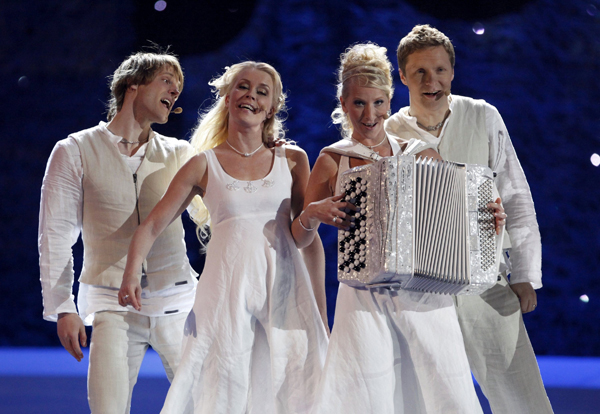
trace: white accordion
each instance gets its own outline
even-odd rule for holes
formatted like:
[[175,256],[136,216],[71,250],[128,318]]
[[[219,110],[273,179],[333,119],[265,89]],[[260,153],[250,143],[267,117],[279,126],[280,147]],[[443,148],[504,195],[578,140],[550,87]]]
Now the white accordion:
[[354,168],[342,173],[341,188],[346,193],[345,200],[354,204],[359,210],[354,215],[354,226],[349,231],[339,230],[338,235],[338,280],[353,287],[360,288],[386,287],[445,294],[480,294],[497,282],[502,242],[501,236],[496,236],[494,212],[486,206],[495,200],[492,170],[485,166],[427,159],[417,159],[413,156],[400,155],[381,159],[375,163]]

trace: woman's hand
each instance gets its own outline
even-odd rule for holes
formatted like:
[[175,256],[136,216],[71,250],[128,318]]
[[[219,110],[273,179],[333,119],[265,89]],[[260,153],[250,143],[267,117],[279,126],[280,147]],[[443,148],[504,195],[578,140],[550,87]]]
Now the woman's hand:
[[501,199],[498,197],[494,203],[487,203],[487,207],[494,210],[493,214],[495,218],[495,226],[497,235],[499,235],[506,223],[507,216],[501,204]]
[[304,227],[314,229],[320,223],[331,225],[341,229],[347,230],[352,226],[353,217],[349,213],[352,211],[357,211],[357,207],[346,201],[342,201],[346,194],[341,194],[336,196],[328,197],[322,200],[313,202],[309,204],[299,217]]
[[142,290],[140,282],[137,276],[130,276],[124,275],[120,289],[118,295],[118,300],[120,305],[123,306],[132,305],[137,311],[141,311],[141,294]]

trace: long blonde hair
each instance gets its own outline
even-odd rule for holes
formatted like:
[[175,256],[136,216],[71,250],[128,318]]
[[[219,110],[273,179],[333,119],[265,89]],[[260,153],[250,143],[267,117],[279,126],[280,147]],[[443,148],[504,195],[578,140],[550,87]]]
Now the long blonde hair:
[[[273,140],[285,138],[285,131],[283,123],[285,119],[286,99],[287,97],[283,90],[280,74],[269,64],[261,62],[245,61],[225,68],[225,72],[220,76],[213,79],[209,82],[215,96],[215,101],[208,110],[201,113],[198,123],[193,132],[190,142],[198,153],[214,148],[226,141],[228,134],[229,113],[226,106],[225,99],[235,85],[235,81],[242,71],[249,68],[263,71],[271,76],[273,83],[273,105],[274,115],[264,121],[262,139],[265,144]],[[197,234],[200,240],[207,236],[207,227],[210,221],[210,215],[201,198],[197,196],[192,199],[190,216],[197,226]]]
[[338,82],[337,85],[337,92],[338,104],[331,115],[332,120],[334,124],[341,124],[341,133],[344,138],[348,139],[352,136],[353,128],[349,118],[344,112],[339,99],[341,97],[346,98],[349,92],[348,85],[352,82],[356,82],[363,87],[377,88],[384,91],[389,99],[392,99],[394,90],[391,73],[393,68],[386,54],[387,50],[385,47],[381,47],[373,43],[366,43],[364,44],[357,44],[347,49],[340,57],[340,66],[337,73]]

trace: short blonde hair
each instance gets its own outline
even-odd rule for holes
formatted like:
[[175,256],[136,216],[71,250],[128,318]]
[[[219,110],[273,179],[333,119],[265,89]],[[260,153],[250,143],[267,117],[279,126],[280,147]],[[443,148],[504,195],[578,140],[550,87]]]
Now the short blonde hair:
[[452,68],[455,66],[455,52],[452,43],[448,37],[440,31],[426,24],[427,25],[417,25],[400,41],[397,50],[397,57],[399,70],[405,75],[407,61],[410,54],[420,50],[438,46],[443,46],[449,56]]
[[348,116],[344,113],[339,98],[346,98],[348,94],[348,86],[351,82],[355,82],[364,87],[376,88],[385,92],[387,97],[391,100],[394,92],[392,76],[391,73],[393,69],[391,64],[387,56],[387,49],[371,42],[363,44],[357,44],[347,49],[340,57],[340,66],[337,72],[338,83],[337,84],[337,91],[338,105],[331,115],[334,124],[341,124],[341,133],[344,138],[349,138],[352,136],[353,128]]
[[165,67],[169,66],[173,68],[179,83],[179,90],[183,90],[184,75],[179,62],[176,56],[166,53],[157,53],[139,52],[130,56],[118,67],[110,78],[111,97],[108,104],[108,121],[112,120],[117,113],[121,110],[128,87],[132,85],[145,85],[153,81],[158,72]]
[[[213,79],[209,82],[215,96],[215,101],[209,109],[201,114],[197,125],[193,132],[190,140],[191,144],[198,153],[211,149],[225,142],[228,136],[228,128],[229,114],[225,102],[225,97],[231,92],[240,73],[246,69],[254,69],[263,71],[271,76],[273,83],[273,115],[264,122],[262,134],[262,139],[265,144],[276,139],[285,139],[284,123],[286,110],[286,99],[280,75],[273,66],[263,62],[245,61],[225,68],[225,72],[220,76]],[[190,216],[197,226],[197,233],[200,240],[207,235],[206,227],[210,219],[208,211],[198,195],[192,201],[192,208]]]

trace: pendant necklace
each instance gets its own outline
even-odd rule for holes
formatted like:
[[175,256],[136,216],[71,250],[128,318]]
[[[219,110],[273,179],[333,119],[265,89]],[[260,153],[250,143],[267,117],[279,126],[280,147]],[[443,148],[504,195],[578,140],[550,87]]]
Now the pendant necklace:
[[250,157],[259,151],[264,145],[261,141],[261,143],[259,147],[253,151],[249,153],[245,153],[240,151],[234,147],[226,140],[226,142],[232,150],[233,150],[240,155],[244,156],[245,157]]

